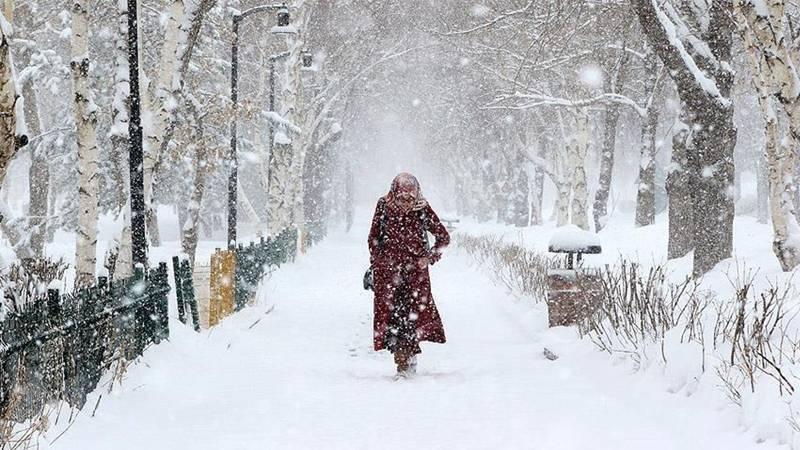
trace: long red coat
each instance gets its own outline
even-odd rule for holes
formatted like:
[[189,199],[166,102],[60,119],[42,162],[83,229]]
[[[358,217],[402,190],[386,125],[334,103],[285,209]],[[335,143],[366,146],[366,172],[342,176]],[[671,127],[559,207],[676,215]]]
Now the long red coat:
[[[442,343],[446,340],[443,325],[432,295],[428,266],[419,260],[426,257],[435,262],[440,257],[442,249],[448,245],[450,240],[449,234],[431,207],[426,203],[405,213],[388,205],[385,197],[379,200],[372,222],[368,240],[374,280],[374,349],[379,350],[386,348],[385,338],[392,309],[396,302],[411,302],[410,311],[416,311],[416,333],[419,341],[428,341]],[[422,227],[435,236],[435,243],[430,250],[426,250]],[[383,227],[381,223],[382,212],[384,218]]]

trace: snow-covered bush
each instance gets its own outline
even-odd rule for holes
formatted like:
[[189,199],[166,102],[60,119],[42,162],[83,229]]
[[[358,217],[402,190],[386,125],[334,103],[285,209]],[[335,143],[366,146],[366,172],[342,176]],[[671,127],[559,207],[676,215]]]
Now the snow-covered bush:
[[19,313],[28,304],[36,299],[44,296],[48,288],[55,282],[61,281],[63,286],[64,278],[68,265],[63,259],[54,260],[47,258],[31,258],[16,262],[0,273],[0,288],[3,294],[0,300],[0,311]]

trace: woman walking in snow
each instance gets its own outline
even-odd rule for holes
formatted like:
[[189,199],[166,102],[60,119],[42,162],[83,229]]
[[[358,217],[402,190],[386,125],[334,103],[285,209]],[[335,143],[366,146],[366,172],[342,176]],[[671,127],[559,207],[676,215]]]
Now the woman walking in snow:
[[[374,347],[376,351],[386,349],[393,353],[398,377],[405,377],[416,372],[416,355],[422,352],[418,342],[423,341],[442,343],[446,340],[442,322],[432,296],[428,265],[433,264],[441,258],[442,251],[449,243],[449,234],[431,207],[422,196],[418,180],[412,174],[402,173],[394,178],[389,193],[378,200],[368,239],[373,275],[374,303]],[[427,237],[429,231],[436,239],[433,247],[429,248]]]

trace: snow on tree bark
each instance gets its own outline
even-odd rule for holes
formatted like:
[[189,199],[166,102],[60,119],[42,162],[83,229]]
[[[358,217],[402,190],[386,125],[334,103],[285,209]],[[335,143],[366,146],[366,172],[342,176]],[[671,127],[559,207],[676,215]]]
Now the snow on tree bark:
[[76,286],[90,285],[93,281],[95,274],[98,212],[98,152],[95,127],[97,122],[97,106],[93,103],[89,82],[89,71],[90,63],[88,51],[89,35],[88,0],[73,0],[72,9],[72,59],[70,64],[73,84],[73,104],[77,134],[79,189],[79,225],[77,234],[76,257]]
[[693,272],[697,276],[709,271],[719,262],[731,256],[732,250],[734,208],[732,192],[733,178],[733,151],[736,141],[736,129],[733,122],[733,105],[730,97],[733,75],[730,64],[733,26],[729,13],[732,7],[731,0],[714,1],[699,22],[702,29],[695,33],[686,25],[677,9],[669,2],[661,4],[655,0],[634,0],[633,4],[641,26],[648,40],[668,70],[677,87],[683,105],[687,108],[688,119],[693,129],[689,167],[694,195],[693,207],[695,220],[700,221],[694,228],[694,242],[695,246]]

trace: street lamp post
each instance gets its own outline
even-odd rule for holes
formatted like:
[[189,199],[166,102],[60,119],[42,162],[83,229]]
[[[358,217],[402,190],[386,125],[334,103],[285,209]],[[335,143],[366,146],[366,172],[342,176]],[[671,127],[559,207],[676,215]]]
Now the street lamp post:
[[137,0],[128,0],[128,51],[129,73],[129,109],[129,157],[131,224],[132,248],[132,261],[135,266],[147,267],[147,245],[145,233],[145,212],[143,166],[143,140],[141,120],[139,76]]
[[231,144],[230,157],[231,165],[228,183],[228,231],[227,236],[228,248],[234,248],[236,244],[237,202],[238,169],[237,146],[238,92],[238,61],[239,27],[241,22],[247,17],[257,13],[269,11],[277,11],[277,24],[270,32],[275,33],[295,33],[290,24],[289,10],[284,3],[276,5],[265,5],[254,7],[233,16],[232,30],[234,34],[231,53],[231,100],[233,117],[231,121]]

